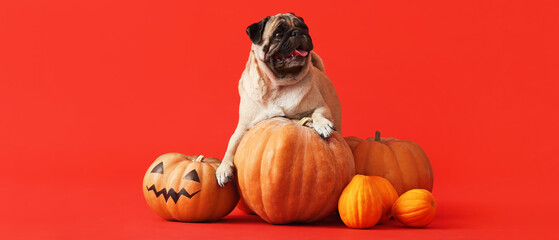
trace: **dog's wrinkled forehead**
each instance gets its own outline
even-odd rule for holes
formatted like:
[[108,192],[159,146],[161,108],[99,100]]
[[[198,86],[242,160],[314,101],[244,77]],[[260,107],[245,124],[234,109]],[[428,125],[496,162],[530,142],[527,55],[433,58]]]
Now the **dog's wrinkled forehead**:
[[275,31],[285,29],[296,27],[306,28],[303,18],[299,17],[292,13],[286,13],[284,14],[278,14],[274,16],[269,16],[264,18],[258,22],[251,25],[246,29],[246,31],[251,40],[255,44],[259,44],[262,40],[266,40],[266,38],[274,34]]
[[287,30],[287,29],[295,27],[304,25],[304,23],[303,19],[296,16],[292,13],[289,13],[285,14],[279,14],[275,16],[272,17],[266,26],[265,30],[264,31],[263,36],[269,36],[273,35],[275,31],[280,30]]

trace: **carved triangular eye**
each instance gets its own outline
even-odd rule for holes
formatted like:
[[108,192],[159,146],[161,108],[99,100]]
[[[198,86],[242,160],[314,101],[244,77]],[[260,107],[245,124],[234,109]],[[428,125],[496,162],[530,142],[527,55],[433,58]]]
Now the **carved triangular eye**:
[[157,173],[162,174],[164,173],[163,166],[163,162],[161,162],[152,169],[151,173]]
[[200,182],[199,177],[196,170],[193,170],[188,173],[188,174],[183,177],[183,179],[188,180],[197,181],[195,182]]

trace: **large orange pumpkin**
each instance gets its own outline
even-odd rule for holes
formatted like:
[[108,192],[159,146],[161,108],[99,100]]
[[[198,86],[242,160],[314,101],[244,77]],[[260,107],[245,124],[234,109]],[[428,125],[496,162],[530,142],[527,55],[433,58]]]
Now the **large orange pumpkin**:
[[419,145],[409,140],[401,140],[393,138],[381,138],[378,130],[374,138],[369,138],[364,141],[357,141],[355,137],[346,137],[346,141],[350,142],[354,145],[353,152],[355,163],[356,174],[360,174],[372,176],[380,176],[385,178],[390,181],[400,196],[409,189],[422,188],[431,191],[433,187],[433,171],[429,159]]
[[436,214],[437,204],[432,194],[428,191],[424,189],[412,189],[401,195],[394,204],[392,208],[392,212],[395,219],[409,227],[424,227],[432,222]]
[[237,208],[243,212],[247,214],[254,215],[255,215],[254,211],[251,210],[242,200],[243,199],[240,199],[236,207]]
[[379,192],[376,188],[375,180],[372,176],[355,175],[349,184],[348,184],[339,198],[338,207],[339,216],[346,226],[353,228],[370,228],[377,224],[380,219],[383,212],[383,200]]
[[193,157],[178,153],[167,153],[157,158],[148,169],[144,177],[143,184],[143,194],[150,208],[158,215],[168,220],[174,220],[192,222],[204,222],[215,221],[220,219],[227,215],[233,210],[239,199],[239,195],[235,186],[231,184],[224,187],[219,187],[215,174],[216,170],[220,163],[219,159],[211,158],[204,158],[203,156]]
[[354,164],[351,151],[341,135],[337,132],[327,139],[323,139],[311,128],[305,126],[308,119],[298,122],[283,118],[273,118],[259,123],[246,133],[239,145],[234,160],[237,171],[237,181],[242,199],[249,208],[266,221],[273,224],[284,224],[294,222],[313,222],[327,217],[336,210],[339,197],[344,188],[350,181],[354,174]]

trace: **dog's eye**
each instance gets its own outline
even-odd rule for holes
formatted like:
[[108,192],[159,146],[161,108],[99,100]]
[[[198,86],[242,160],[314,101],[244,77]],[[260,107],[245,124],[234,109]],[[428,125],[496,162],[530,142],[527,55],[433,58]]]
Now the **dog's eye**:
[[283,34],[281,33],[275,33],[275,39],[281,39]]

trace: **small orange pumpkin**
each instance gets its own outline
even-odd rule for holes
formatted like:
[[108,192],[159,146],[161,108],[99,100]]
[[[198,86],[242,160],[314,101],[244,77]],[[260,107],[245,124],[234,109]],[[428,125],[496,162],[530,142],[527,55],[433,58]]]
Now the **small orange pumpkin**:
[[383,200],[375,186],[375,179],[369,176],[359,175],[355,175],[349,184],[345,188],[340,197],[338,204],[338,208],[339,216],[346,226],[353,228],[370,228],[377,224],[381,217],[383,210]]
[[382,177],[376,176],[369,176],[374,186],[374,189],[378,192],[382,199],[383,206],[382,207],[382,214],[379,223],[384,223],[388,221],[392,216],[391,208],[394,203],[398,198],[398,194],[390,182],[386,179]]
[[229,184],[224,187],[219,187],[215,174],[216,170],[220,163],[219,159],[211,158],[205,158],[200,155],[197,158],[178,153],[168,153],[158,157],[148,169],[144,177],[143,184],[143,194],[149,206],[157,215],[168,220],[174,220],[190,222],[204,222],[215,221],[220,219],[227,215],[233,210],[239,199],[239,195],[236,188],[233,184]]
[[336,209],[339,197],[344,188],[350,181],[354,174],[354,163],[352,153],[340,133],[334,132],[332,136],[326,139],[321,138],[314,129],[306,126],[307,122],[313,120],[305,118],[299,122],[279,117],[259,122],[245,134],[238,147],[234,159],[234,163],[237,170],[237,182],[242,199],[247,206],[268,223],[277,224],[283,224],[295,222],[312,222],[320,220],[332,214]]
[[419,145],[409,140],[401,140],[393,138],[380,138],[380,131],[376,131],[375,138],[369,138],[364,141],[362,140],[358,141],[356,137],[347,137],[345,138],[349,145],[353,145],[353,153],[355,164],[356,174],[361,174],[371,176],[380,176],[385,178],[390,181],[398,193],[400,195],[410,189],[421,188],[431,191],[433,187],[433,173],[429,159]]
[[392,208],[392,214],[396,220],[409,227],[424,227],[432,222],[436,214],[437,204],[431,192],[424,189],[412,189],[403,194],[397,199]]

